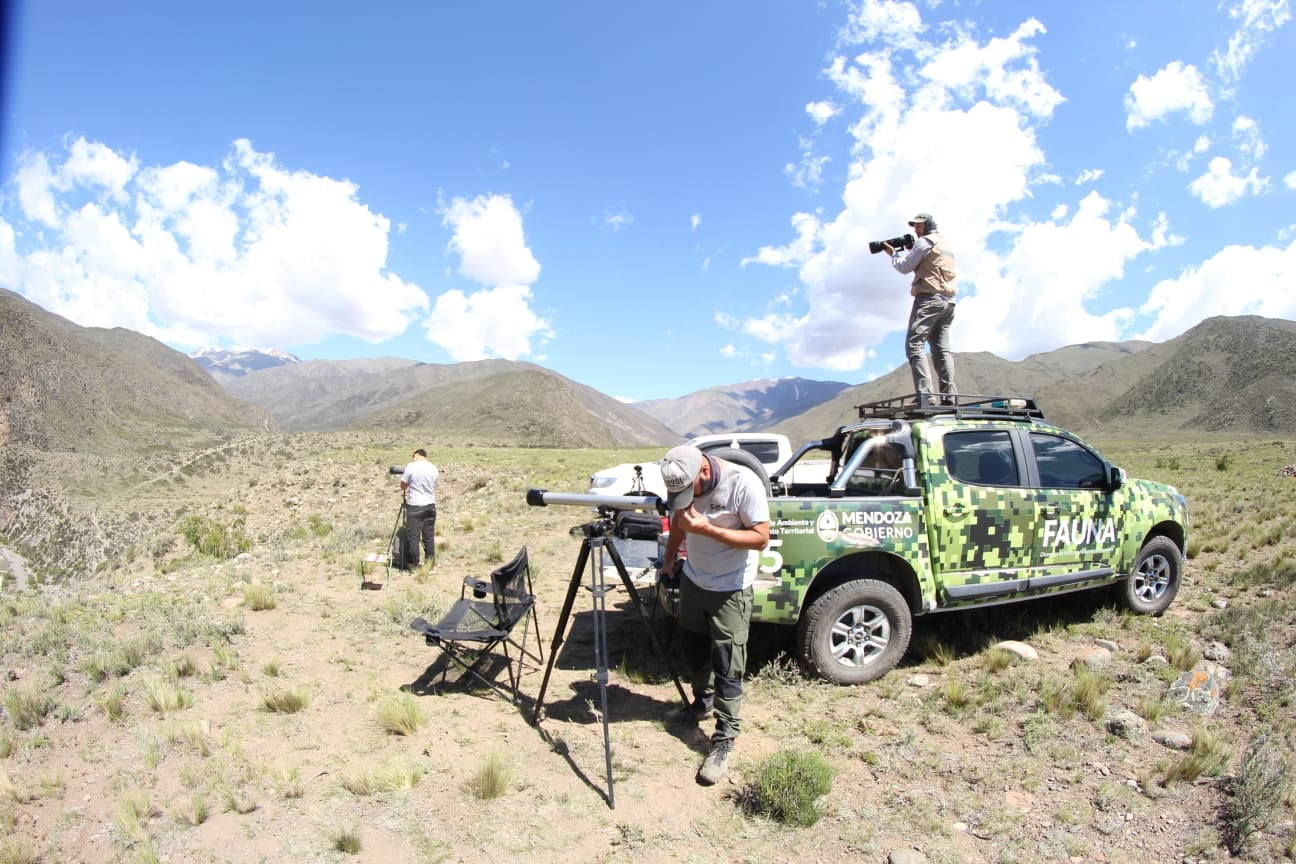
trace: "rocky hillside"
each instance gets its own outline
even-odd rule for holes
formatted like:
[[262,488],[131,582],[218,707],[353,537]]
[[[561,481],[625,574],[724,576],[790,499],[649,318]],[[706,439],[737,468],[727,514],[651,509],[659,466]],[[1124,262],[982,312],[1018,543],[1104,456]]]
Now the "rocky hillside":
[[851,385],[841,382],[790,377],[775,379],[760,379],[732,385],[705,389],[679,398],[651,400],[634,403],[635,407],[657,419],[680,434],[689,437],[719,432],[763,430],[789,418],[797,416],[832,398]]
[[84,328],[42,309],[14,292],[0,289],[0,444],[30,447],[38,450],[101,453],[145,452],[156,449],[189,450],[211,446],[226,439],[275,428],[267,411],[239,400],[223,389],[191,359],[153,339],[125,329]]
[[645,446],[676,443],[680,436],[639,410],[535,364],[502,360],[487,360],[453,364],[426,364],[386,358],[369,360],[315,361],[259,371],[226,383],[230,392],[265,407],[288,430],[380,429],[399,430],[409,435],[519,446],[566,447]]

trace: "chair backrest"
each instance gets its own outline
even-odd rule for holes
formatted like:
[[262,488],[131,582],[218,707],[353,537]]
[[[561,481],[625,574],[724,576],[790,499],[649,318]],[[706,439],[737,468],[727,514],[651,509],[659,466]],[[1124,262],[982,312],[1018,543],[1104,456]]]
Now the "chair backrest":
[[531,590],[528,551],[526,546],[522,546],[515,558],[491,572],[490,578],[493,589],[495,605],[502,618],[507,614],[509,606],[515,606],[519,603],[532,601]]

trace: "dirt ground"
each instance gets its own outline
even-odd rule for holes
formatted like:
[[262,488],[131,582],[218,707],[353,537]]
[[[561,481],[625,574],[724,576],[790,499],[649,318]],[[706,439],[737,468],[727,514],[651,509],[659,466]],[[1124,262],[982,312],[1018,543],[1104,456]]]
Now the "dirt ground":
[[[503,511],[493,531],[516,542],[487,544],[464,511],[476,480],[466,467],[447,492],[464,510],[446,508],[438,567],[427,577],[374,570],[363,589],[356,569],[361,555],[387,540],[380,532],[352,549],[289,549],[269,542],[228,563],[198,563],[162,572],[144,558],[51,594],[60,613],[10,607],[6,694],[28,684],[50,694],[55,707],[37,728],[4,727],[8,753],[0,761],[0,823],[8,836],[0,862],[538,861],[821,862],[1185,862],[1223,859],[1213,827],[1224,795],[1218,775],[1161,787],[1149,779],[1174,753],[1146,736],[1126,740],[1084,716],[1052,719],[1043,731],[1029,729],[1041,679],[1067,670],[1099,638],[1114,641],[1112,708],[1133,707],[1157,686],[1141,666],[1137,640],[1120,617],[1063,599],[1026,633],[1003,633],[1032,643],[1041,658],[1005,669],[990,684],[974,652],[933,664],[912,651],[900,668],[872,686],[841,688],[803,678],[782,652],[790,647],[785,631],[763,627],[754,634],[742,734],[730,778],[709,789],[695,782],[709,729],[670,727],[661,721],[680,696],[618,579],[604,615],[610,640],[607,708],[615,805],[611,807],[593,641],[595,619],[589,574],[582,572],[537,725],[536,700],[582,541],[567,530],[586,516],[572,508]],[[517,705],[484,687],[441,687],[439,653],[407,626],[417,614],[433,619],[459,597],[464,576],[482,577],[524,542],[531,549],[540,627],[528,644],[546,659],[524,666]],[[761,759],[786,748],[820,753],[835,772],[818,824],[799,829],[747,812],[741,795]],[[122,717],[111,720],[100,707],[110,682],[91,681],[77,632],[104,632],[123,644],[190,619],[234,623],[228,647],[170,637],[122,679]],[[339,493],[324,474],[298,504],[384,512],[392,494],[380,481]],[[425,721],[412,735],[392,734],[378,720],[384,702],[413,693]],[[956,681],[996,695],[974,712],[946,711]],[[190,695],[190,705],[163,712],[151,707],[149,684],[160,680]],[[59,620],[73,623],[61,662],[34,649]],[[308,693],[305,708],[292,714],[265,710],[266,695],[287,688]],[[266,505],[249,504],[251,531],[275,523],[290,488]],[[1165,628],[1192,614],[1196,578],[1193,566]],[[247,609],[242,589],[255,582],[273,589],[274,609]],[[482,798],[475,791],[492,768],[507,781],[500,797]],[[1191,734],[1198,720],[1173,712],[1160,724]],[[1242,740],[1225,704],[1214,724]],[[124,816],[141,798],[147,805],[137,823]],[[249,503],[264,498],[264,487],[238,495]],[[657,632],[670,645],[669,623],[659,619]],[[919,626],[916,642],[939,631]]]

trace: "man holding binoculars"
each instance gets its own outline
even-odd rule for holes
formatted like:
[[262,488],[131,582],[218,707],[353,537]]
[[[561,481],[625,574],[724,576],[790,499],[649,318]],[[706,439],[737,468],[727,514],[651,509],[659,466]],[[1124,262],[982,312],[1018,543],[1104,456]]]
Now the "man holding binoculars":
[[[955,311],[956,275],[954,269],[954,256],[937,230],[937,225],[930,213],[919,213],[908,222],[917,236],[910,249],[896,248],[893,241],[884,241],[879,245],[890,255],[893,267],[902,274],[913,273],[910,293],[914,297],[906,337],[906,351],[920,405],[940,404],[944,395],[949,402],[956,393],[953,358],[949,345],[949,330]],[[933,391],[925,353],[927,343],[931,348],[931,356],[939,386]]]

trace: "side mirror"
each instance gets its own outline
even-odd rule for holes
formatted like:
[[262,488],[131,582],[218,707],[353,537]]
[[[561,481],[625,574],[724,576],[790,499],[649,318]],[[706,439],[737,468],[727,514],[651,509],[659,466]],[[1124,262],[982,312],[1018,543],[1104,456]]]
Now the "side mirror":
[[1112,492],[1126,485],[1128,477],[1125,469],[1110,465],[1108,487]]

